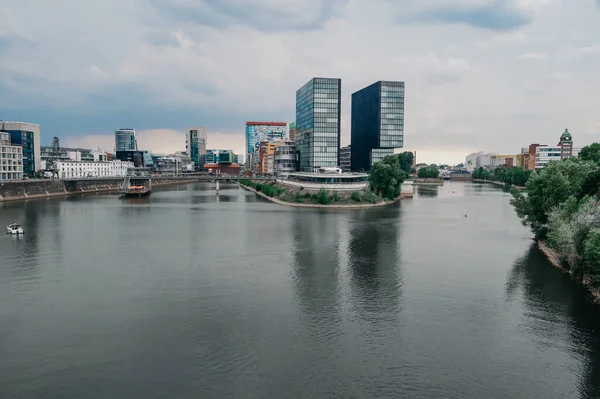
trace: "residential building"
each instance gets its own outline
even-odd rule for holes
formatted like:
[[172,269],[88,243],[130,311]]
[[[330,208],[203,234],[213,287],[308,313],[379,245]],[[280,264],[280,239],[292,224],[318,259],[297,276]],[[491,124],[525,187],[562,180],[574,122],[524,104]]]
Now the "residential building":
[[273,153],[275,148],[280,142],[270,142],[264,141],[259,143],[258,156],[255,157],[255,160],[253,170],[259,173],[267,173],[267,158],[266,158],[269,153]]
[[137,144],[135,136],[135,130],[130,128],[124,128],[115,130],[115,152],[130,151],[137,151]]
[[125,177],[128,168],[133,168],[134,166],[133,162],[117,160],[115,161],[104,161],[98,162],[80,161],[56,161],[55,164],[58,172],[58,176],[63,179],[79,179],[90,178],[113,177]]
[[11,134],[7,132],[0,132],[0,181],[15,180],[19,180],[23,178],[23,158],[22,147],[19,145],[12,145],[11,140]]
[[37,171],[41,169],[41,160],[40,151],[41,147],[40,138],[40,125],[36,124],[21,122],[0,122],[0,131],[9,133],[11,137],[11,145],[16,146],[21,146],[22,150],[23,164],[23,175],[33,176]]
[[476,169],[482,167],[486,168],[492,166],[492,158],[498,154],[486,153],[481,151],[474,153],[470,154],[466,157],[465,167],[468,172],[472,172]]
[[490,166],[493,167],[503,166],[512,167],[516,166],[517,162],[517,155],[492,155],[490,159]]
[[208,132],[206,128],[198,126],[199,127],[191,127],[187,129],[186,138],[186,151],[192,160],[194,164],[196,169],[202,169],[202,167],[206,161],[206,154],[207,140]]
[[[57,160],[68,161],[66,160],[79,161],[85,161],[89,162],[98,161],[107,161],[109,152],[101,149],[93,149],[95,150],[79,148],[68,148],[60,147],[56,156]],[[54,159],[55,154],[52,146],[41,146],[41,161],[46,162]]]
[[255,158],[260,146],[260,142],[278,142],[287,138],[287,122],[267,122],[253,121],[251,122],[247,122],[245,131],[246,137],[246,161],[251,168],[259,164]]
[[341,79],[333,78],[315,78],[310,80],[296,92],[296,135],[295,139],[299,157],[299,171],[313,172],[322,167],[337,167],[339,163],[339,156],[341,112]]
[[288,135],[288,140],[291,141],[295,141],[296,133],[296,124],[297,123],[293,122],[289,124]]
[[351,155],[352,170],[359,171],[369,171],[373,165],[389,155],[393,155],[395,148],[402,148],[404,144],[404,102],[405,86],[404,82],[390,81],[379,81],[352,94],[351,141],[353,148]]
[[351,147],[349,144],[348,146],[340,148],[340,166],[343,172],[350,172],[351,170]]
[[266,158],[266,174],[271,175],[271,176],[274,175],[274,152],[269,152]]
[[298,168],[298,156],[295,142],[291,140],[287,140],[276,145],[274,149],[274,161],[273,174],[276,176],[286,176],[290,173],[296,172]]

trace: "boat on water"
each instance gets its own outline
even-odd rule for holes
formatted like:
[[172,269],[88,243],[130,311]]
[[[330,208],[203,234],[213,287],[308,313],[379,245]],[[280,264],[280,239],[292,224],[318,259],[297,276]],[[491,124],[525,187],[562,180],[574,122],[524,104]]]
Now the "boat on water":
[[24,231],[22,227],[19,223],[13,223],[7,226],[7,234],[24,234]]
[[120,198],[140,197],[150,195],[152,191],[151,172],[150,168],[129,168],[127,174],[123,182],[121,189],[122,194]]

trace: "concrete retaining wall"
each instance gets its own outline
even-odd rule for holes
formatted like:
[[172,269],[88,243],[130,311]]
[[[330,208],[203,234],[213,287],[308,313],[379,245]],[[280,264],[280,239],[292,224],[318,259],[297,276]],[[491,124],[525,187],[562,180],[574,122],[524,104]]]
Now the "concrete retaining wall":
[[[74,194],[116,191],[120,189],[123,181],[121,177],[121,179],[62,180],[39,180],[8,182],[0,183],[0,202],[31,199],[38,198],[46,198],[56,196],[61,196]],[[158,187],[173,184],[182,184],[198,181],[187,178],[159,178],[151,180],[153,187]]]

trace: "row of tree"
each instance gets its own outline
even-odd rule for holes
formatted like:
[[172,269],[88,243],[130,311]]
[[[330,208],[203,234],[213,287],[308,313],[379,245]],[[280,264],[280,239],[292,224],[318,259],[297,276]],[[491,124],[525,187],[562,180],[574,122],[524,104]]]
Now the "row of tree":
[[595,285],[600,285],[600,202],[598,198],[600,191],[600,144],[594,144],[581,150],[579,158],[574,158],[551,162],[541,170],[531,174],[526,184],[526,194],[518,190],[512,190],[513,198],[511,202],[524,223],[530,227],[537,239],[546,240],[547,244],[557,252],[561,260],[574,278],[580,280],[588,276]]
[[508,185],[521,186],[525,186],[531,175],[532,171],[524,169],[520,167],[512,167],[500,166],[490,171],[481,167],[474,170],[472,174],[473,179],[477,179],[503,182]]

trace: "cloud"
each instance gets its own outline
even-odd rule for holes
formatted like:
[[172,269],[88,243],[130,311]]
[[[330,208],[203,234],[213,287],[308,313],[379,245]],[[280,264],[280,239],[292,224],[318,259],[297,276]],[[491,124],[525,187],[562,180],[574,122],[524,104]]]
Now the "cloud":
[[309,1],[281,0],[275,1],[269,0],[174,0],[167,2],[160,0],[151,0],[151,4],[165,16],[174,20],[208,26],[216,28],[244,25],[263,31],[312,30],[319,29],[328,21],[336,16],[347,0],[313,0]]
[[600,44],[596,44],[584,47],[580,50],[583,55],[594,56],[596,55],[600,55]]
[[549,58],[547,57],[549,56],[545,53],[525,53],[520,55],[516,58],[523,60],[537,60]]
[[423,22],[431,22],[457,24],[455,23],[465,24],[477,28],[500,31],[507,31],[520,28],[531,23],[533,19],[533,14],[528,10],[515,5],[511,5],[509,1],[497,0],[492,0],[488,1],[482,0],[457,0],[451,1],[447,0],[443,0],[433,5],[419,6],[417,10],[410,16],[411,19]]
[[552,80],[561,81],[569,80],[573,78],[574,74],[570,72],[565,73],[561,72],[552,72],[554,73],[549,73],[545,75],[545,77]]

